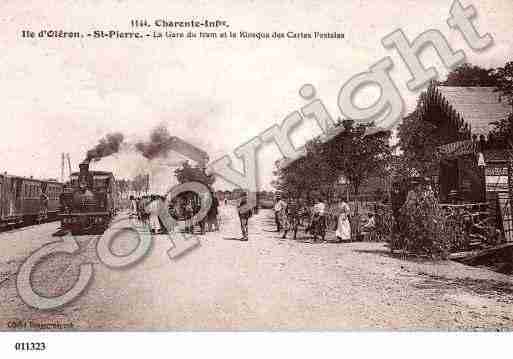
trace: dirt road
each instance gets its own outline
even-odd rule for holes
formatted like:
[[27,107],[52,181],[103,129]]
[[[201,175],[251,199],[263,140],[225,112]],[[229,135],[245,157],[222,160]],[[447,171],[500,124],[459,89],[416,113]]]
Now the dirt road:
[[[0,284],[0,329],[7,330],[9,323],[31,321],[72,323],[74,329],[89,330],[392,330],[513,330],[513,282],[511,277],[480,268],[469,267],[453,262],[432,262],[391,257],[383,243],[310,244],[301,235],[298,241],[284,240],[275,232],[271,212],[263,210],[250,220],[248,243],[239,241],[240,231],[234,207],[229,206],[220,207],[223,221],[221,231],[199,236],[202,245],[178,260],[170,260],[166,252],[171,244],[165,235],[154,236],[153,249],[143,261],[126,269],[114,270],[100,263],[96,255],[94,237],[83,236],[77,239],[84,251],[78,256],[61,255],[50,258],[33,273],[34,286],[42,295],[55,296],[70,288],[76,279],[79,263],[94,262],[94,277],[90,286],[79,298],[59,309],[43,311],[28,307],[17,295],[15,282],[17,269],[24,257],[44,244],[58,239],[50,235],[57,224],[49,224],[16,233],[0,233],[0,271],[6,280]],[[127,253],[137,245],[136,239],[123,239],[114,243],[114,252]]]

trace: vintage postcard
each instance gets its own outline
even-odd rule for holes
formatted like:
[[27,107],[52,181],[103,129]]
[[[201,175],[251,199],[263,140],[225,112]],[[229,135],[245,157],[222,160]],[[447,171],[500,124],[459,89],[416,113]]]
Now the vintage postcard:
[[[243,1],[58,1],[0,2],[1,31],[0,232],[0,330],[5,332],[156,331],[509,331],[513,329],[513,8],[512,0]],[[16,351],[45,351],[45,342],[19,342]]]

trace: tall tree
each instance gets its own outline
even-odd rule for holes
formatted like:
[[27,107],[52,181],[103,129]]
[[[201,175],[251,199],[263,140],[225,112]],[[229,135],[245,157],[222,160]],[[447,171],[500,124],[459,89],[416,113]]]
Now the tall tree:
[[494,139],[499,145],[513,149],[513,61],[510,61],[503,66],[498,68],[493,72],[497,83],[497,89],[505,99],[512,107],[512,113],[506,118],[493,123],[495,126],[491,133]]
[[309,141],[305,146],[306,155],[284,166],[278,160],[275,164],[277,169],[274,173],[277,178],[272,183],[273,187],[278,191],[292,197],[297,198],[305,196],[310,198],[312,194],[321,194],[326,197],[329,196],[329,190],[336,179],[334,171],[328,165],[322,143],[317,139]]
[[427,121],[423,121],[419,118],[417,109],[407,116],[406,116],[398,127],[398,145],[402,152],[400,160],[401,167],[409,168],[416,171],[420,175],[425,176],[432,172],[436,166],[436,148],[443,143],[444,139],[439,136],[437,126]]
[[513,107],[513,61],[510,61],[503,66],[498,68],[494,70],[494,77],[496,84],[497,90],[501,92],[506,98]]
[[446,86],[460,86],[464,87],[479,86],[496,86],[497,82],[493,69],[487,69],[477,66],[466,63],[456,68],[449,73],[446,80],[440,84]]
[[[316,139],[309,141],[305,146],[307,154],[285,167],[279,167],[275,174],[277,178],[273,184],[277,190],[294,196],[307,195],[313,192],[321,194],[325,197],[331,198],[337,181],[342,177],[346,179],[353,188],[355,194],[358,195],[361,187],[370,177],[382,175],[387,171],[392,150],[389,144],[390,132],[378,129],[370,125],[354,125],[354,121],[340,121],[337,125],[341,131],[333,138],[326,142]],[[375,133],[369,135],[369,130]]]
[[339,121],[338,126],[343,126],[344,129],[334,138],[323,145],[323,151],[322,156],[337,177],[343,176],[349,182],[353,189],[355,194],[359,194],[361,186],[365,184],[368,179],[374,176],[385,175],[392,155],[392,151],[389,142],[390,132],[378,129],[371,125],[355,124],[352,120]]

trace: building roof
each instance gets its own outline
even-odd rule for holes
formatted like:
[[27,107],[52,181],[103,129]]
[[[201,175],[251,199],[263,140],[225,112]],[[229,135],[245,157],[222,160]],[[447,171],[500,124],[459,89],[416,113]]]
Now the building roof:
[[470,127],[472,134],[481,135],[488,135],[493,126],[491,122],[499,121],[505,118],[512,112],[512,108],[507,102],[506,98],[496,91],[494,87],[466,87],[438,86],[438,90],[447,101],[452,108],[457,112]]

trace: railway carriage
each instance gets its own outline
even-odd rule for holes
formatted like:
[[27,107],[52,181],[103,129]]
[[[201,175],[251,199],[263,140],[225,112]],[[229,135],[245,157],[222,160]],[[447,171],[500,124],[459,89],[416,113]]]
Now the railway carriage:
[[5,173],[0,175],[0,228],[9,228],[43,222],[48,220],[52,220],[57,218],[60,208],[59,197],[63,189],[63,184],[53,180],[43,180],[11,175]]

